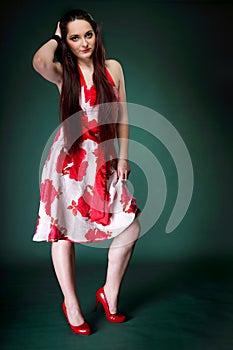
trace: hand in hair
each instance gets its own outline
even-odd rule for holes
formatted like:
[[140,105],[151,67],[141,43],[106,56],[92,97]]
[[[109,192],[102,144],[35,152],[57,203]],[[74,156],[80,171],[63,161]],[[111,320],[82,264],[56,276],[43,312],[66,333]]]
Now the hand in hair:
[[60,22],[57,22],[57,25],[56,30],[54,34],[59,36],[61,39],[61,33],[60,26]]

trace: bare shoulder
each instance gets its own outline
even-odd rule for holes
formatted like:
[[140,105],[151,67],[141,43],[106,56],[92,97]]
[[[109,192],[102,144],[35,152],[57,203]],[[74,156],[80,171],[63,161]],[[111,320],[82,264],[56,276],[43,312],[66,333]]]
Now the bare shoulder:
[[106,67],[114,72],[118,73],[118,74],[122,72],[122,67],[120,62],[114,59],[109,59],[105,61],[106,65]]
[[123,78],[123,73],[122,66],[120,62],[114,59],[109,59],[105,61],[106,66],[113,78],[118,87]]

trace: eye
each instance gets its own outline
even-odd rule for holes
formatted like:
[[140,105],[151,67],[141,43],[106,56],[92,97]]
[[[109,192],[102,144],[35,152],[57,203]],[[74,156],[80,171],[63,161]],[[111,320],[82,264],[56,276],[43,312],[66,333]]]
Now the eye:
[[93,35],[93,32],[89,32],[86,34],[86,38],[90,39]]
[[76,41],[80,38],[79,37],[78,35],[73,35],[70,39],[70,40],[75,41]]

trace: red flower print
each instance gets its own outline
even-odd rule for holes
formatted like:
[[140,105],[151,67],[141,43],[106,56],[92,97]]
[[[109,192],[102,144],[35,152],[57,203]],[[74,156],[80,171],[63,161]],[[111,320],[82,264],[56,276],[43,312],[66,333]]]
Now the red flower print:
[[99,127],[96,120],[94,119],[93,119],[89,121],[87,115],[82,115],[81,118],[82,130],[82,134],[80,138],[80,142],[84,142],[83,141],[88,139],[94,141],[98,143],[100,142],[99,137]]
[[107,208],[107,204],[106,206],[106,212],[102,212],[101,210],[92,209],[91,211],[90,220],[91,222],[95,222],[103,225],[104,226],[109,225],[110,223],[110,219],[112,215],[113,214],[108,211],[111,211]]
[[90,205],[92,200],[92,196],[90,192],[89,193],[88,188],[92,189],[92,186],[87,186],[87,187],[84,192],[83,196],[79,197],[78,202],[77,208],[83,217],[89,217],[90,215]]
[[67,209],[71,209],[72,211],[72,213],[75,217],[77,214],[77,207],[78,209],[76,201],[72,200],[71,205],[69,205]]
[[62,148],[59,155],[58,156],[56,164],[56,170],[58,173],[62,173],[63,172],[63,168],[65,160],[67,156],[67,154],[64,150],[63,148]]
[[51,229],[48,236],[48,241],[57,241],[61,239],[65,239],[64,230],[65,232],[68,231],[64,228],[60,228],[58,225],[58,219],[51,217],[50,225],[50,229]]
[[93,229],[89,229],[89,230],[85,235],[85,237],[88,241],[93,242],[105,240],[111,237],[112,236],[112,232],[109,231],[105,232],[97,228]]
[[58,221],[58,219],[53,219],[55,218],[51,217],[50,223],[50,227],[51,229],[53,225],[57,225]]
[[126,213],[137,213],[138,209],[139,210],[137,206],[137,203],[135,198],[133,198],[131,202],[130,206],[128,210],[126,210]]
[[50,216],[51,214],[51,206],[54,200],[58,195],[58,191],[55,188],[52,183],[52,180],[48,179],[46,179],[40,186],[40,198],[43,203],[45,203],[45,208],[46,214]]
[[99,223],[106,226],[110,224],[110,219],[112,215],[109,205],[110,201],[110,194],[107,190],[107,176],[111,175],[113,172],[111,168],[112,160],[106,163],[104,157],[104,153],[102,150],[98,152],[96,151],[93,152],[96,158],[96,166],[97,170],[96,173],[94,186],[87,186],[85,191],[83,195],[78,199],[78,203],[77,208],[83,217],[89,218],[89,221]]
[[84,87],[85,100],[86,104],[89,100],[90,106],[94,106],[94,105],[96,101],[96,90],[94,85],[93,85],[89,88],[88,89],[86,85]]
[[96,158],[97,168],[93,190],[93,194],[92,198],[91,207],[92,208],[91,213],[90,220],[93,222],[101,223],[102,225],[106,225],[110,224],[110,219],[112,215],[110,212],[109,204],[110,200],[110,194],[107,189],[107,176],[109,175],[107,172],[108,166],[104,159],[104,153],[100,152]]
[[56,225],[52,225],[48,238],[48,241],[57,241],[61,239],[63,239],[64,235],[58,228]]
[[89,217],[90,209],[90,207],[86,202],[83,196],[81,196],[78,200],[78,209],[82,216],[85,217]]
[[110,219],[112,215],[109,210],[108,207],[108,203],[103,200],[98,194],[93,187],[89,185],[90,186],[87,186],[82,196],[80,197],[79,197],[77,206],[75,208],[79,211],[82,216],[87,218],[92,222],[94,222],[99,223],[103,225],[107,225],[110,224]]
[[56,170],[58,173],[62,173],[64,175],[68,174],[70,179],[73,179],[77,181],[82,181],[84,176],[86,175],[86,170],[88,165],[88,161],[84,161],[85,155],[86,157],[86,152],[83,148],[79,148],[75,154],[71,155],[66,154],[66,152],[62,149],[57,159],[56,166]]

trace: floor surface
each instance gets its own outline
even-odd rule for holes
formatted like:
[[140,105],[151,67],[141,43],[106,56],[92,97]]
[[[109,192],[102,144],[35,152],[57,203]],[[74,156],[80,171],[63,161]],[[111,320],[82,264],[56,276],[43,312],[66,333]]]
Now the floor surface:
[[103,282],[105,274],[105,266],[96,264],[91,265],[77,264],[77,289],[82,309],[86,319],[90,323],[93,333],[88,337],[73,334],[67,324],[61,309],[62,297],[51,265],[47,264],[43,266],[5,266],[1,272],[2,279],[1,288],[1,350],[36,350],[43,349],[47,350],[74,349],[129,350],[133,349],[180,350],[233,350],[233,281],[232,272],[233,262],[221,259],[214,261],[210,259],[206,261],[178,262],[145,264],[131,263],[123,281],[119,299],[119,310],[127,314],[128,321],[121,324],[111,324],[105,318],[101,306],[94,314],[93,309],[95,302],[95,292]]

